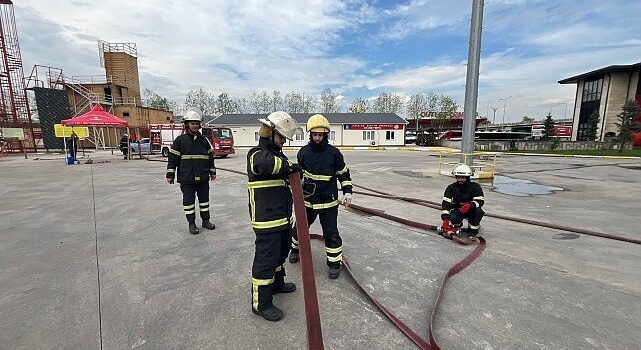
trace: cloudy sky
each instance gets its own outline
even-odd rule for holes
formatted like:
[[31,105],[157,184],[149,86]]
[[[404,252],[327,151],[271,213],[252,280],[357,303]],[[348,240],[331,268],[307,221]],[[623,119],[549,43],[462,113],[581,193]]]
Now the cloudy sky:
[[[317,94],[327,86],[344,98],[344,105],[356,97],[371,98],[382,92],[393,92],[405,95],[431,91],[448,94],[463,105],[472,0],[421,0],[399,1],[323,0],[244,1],[240,0],[192,1],[124,1],[61,1],[22,0],[13,2],[26,75],[34,64],[62,67],[66,75],[105,74],[99,64],[97,40],[137,43],[141,85],[179,102],[190,89],[203,88],[215,93],[226,91],[234,97],[248,96],[254,91],[278,89],[284,92],[294,91]],[[567,115],[571,118],[575,85],[558,85],[557,80],[609,65],[641,62],[641,0],[485,0],[478,110],[482,115],[496,107],[496,122],[502,121],[505,98],[506,121],[518,121],[525,115],[541,118],[550,110],[555,118],[563,118],[567,102]]]

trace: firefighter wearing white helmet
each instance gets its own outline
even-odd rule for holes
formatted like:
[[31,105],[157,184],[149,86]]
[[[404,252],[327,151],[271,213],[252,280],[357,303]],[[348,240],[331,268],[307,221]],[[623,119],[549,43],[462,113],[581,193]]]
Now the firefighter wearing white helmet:
[[259,144],[248,152],[247,159],[249,210],[251,225],[256,235],[254,256],[252,268],[252,312],[270,321],[277,321],[283,318],[283,311],[272,304],[272,295],[278,293],[290,293],[296,290],[295,283],[285,283],[285,262],[289,253],[292,234],[295,229],[295,222],[292,209],[293,201],[288,179],[289,175],[302,172],[300,166],[289,161],[281,150],[287,138],[291,140],[300,126],[287,112],[277,111],[258,121],[262,124],[259,131]]
[[[216,169],[214,163],[214,158],[209,141],[199,132],[201,125],[201,114],[194,110],[190,110],[185,113],[183,120],[185,128],[185,133],[177,137],[172,144],[168,158],[166,178],[169,184],[173,184],[176,178],[180,186],[183,196],[183,209],[186,216],[191,234],[198,234],[199,230],[195,222],[198,211],[202,220],[202,227],[211,230],[215,229],[215,225],[210,221],[209,190],[209,182],[216,179]],[[198,196],[198,209],[195,201]]]
[[478,234],[481,220],[485,212],[481,208],[484,204],[484,195],[481,186],[477,183],[470,180],[474,173],[472,169],[466,164],[459,164],[453,170],[451,174],[455,176],[456,181],[448,186],[445,191],[442,203],[442,231],[444,236],[451,239],[453,235],[458,235],[464,219],[468,220],[467,236],[474,237]]
[[[304,177],[305,183],[313,183],[315,188],[314,193],[306,197],[305,202],[307,218],[309,226],[319,217],[323,232],[326,254],[326,260],[329,270],[329,279],[335,279],[339,277],[342,263],[342,241],[337,226],[338,206],[341,201],[338,196],[338,182],[343,194],[342,203],[347,206],[352,202],[352,183],[349,170],[340,151],[328,142],[328,136],[330,132],[330,124],[326,117],[320,114],[314,114],[307,120],[307,129],[310,133],[310,140],[308,144],[300,149],[297,156],[298,162],[304,170]],[[295,231],[292,240],[292,251],[289,258],[290,263],[296,263],[299,259],[299,253],[297,237]]]

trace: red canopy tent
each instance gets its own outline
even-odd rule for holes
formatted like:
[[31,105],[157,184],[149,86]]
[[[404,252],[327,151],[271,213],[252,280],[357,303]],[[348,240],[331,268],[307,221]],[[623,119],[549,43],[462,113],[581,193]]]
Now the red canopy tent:
[[[62,120],[62,125],[75,126],[109,127],[127,127],[127,138],[129,134],[128,122],[106,111],[100,104],[95,104],[89,112],[70,119]],[[98,142],[96,142],[96,149],[98,149]],[[104,140],[104,133],[103,138]]]
[[61,121],[63,125],[80,126],[91,126],[114,127],[128,127],[128,122],[104,110],[104,109],[100,104],[96,104],[89,112],[73,118]]

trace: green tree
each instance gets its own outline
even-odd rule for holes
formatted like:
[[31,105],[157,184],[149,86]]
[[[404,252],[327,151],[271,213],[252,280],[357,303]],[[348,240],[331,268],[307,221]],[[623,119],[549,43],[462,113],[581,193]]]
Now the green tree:
[[522,122],[525,123],[533,123],[535,120],[536,119],[526,116],[525,115],[522,119]]
[[224,92],[219,94],[216,101],[216,112],[222,114],[236,113],[238,109],[238,106],[235,100],[231,99],[228,94],[228,93]]
[[365,113],[369,111],[370,107],[367,101],[361,97],[356,97],[352,102],[348,108],[348,112],[351,113]]
[[404,104],[402,99],[399,95],[392,93],[382,92],[375,100],[372,106],[372,110],[377,113],[398,113],[404,108]]
[[622,112],[617,115],[618,121],[616,124],[618,133],[617,137],[617,141],[619,145],[619,152],[622,152],[626,144],[631,141],[632,137],[632,133],[636,132],[641,130],[641,124],[635,120],[639,113],[638,107],[634,101],[630,100],[623,107]]
[[189,91],[186,96],[185,103],[185,108],[194,108],[201,112],[204,115],[212,115],[216,110],[216,99],[211,93],[201,88],[196,90]]
[[411,96],[407,103],[406,108],[408,115],[415,120],[415,128],[418,133],[419,127],[419,119],[421,112],[425,112],[427,108],[427,102],[424,94],[417,93]]
[[543,140],[549,141],[555,134],[554,129],[554,121],[551,115],[552,114],[548,114],[544,122]]
[[177,108],[176,102],[168,99],[159,95],[150,89],[146,88],[143,91],[143,97],[142,102],[144,107],[153,108],[166,111],[170,111],[174,112]]
[[588,120],[588,124],[586,132],[589,141],[593,141],[597,139],[597,133],[600,117],[598,110],[594,110],[592,114],[590,116]]
[[323,113],[335,113],[340,111],[340,105],[338,101],[338,97],[330,88],[326,88],[321,92],[320,99],[320,106]]

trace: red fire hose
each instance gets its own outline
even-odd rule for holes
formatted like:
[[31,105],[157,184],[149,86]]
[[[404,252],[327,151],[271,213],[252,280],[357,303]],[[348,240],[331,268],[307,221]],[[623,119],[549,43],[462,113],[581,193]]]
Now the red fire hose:
[[[558,225],[534,220],[512,217],[504,215],[487,213],[486,211],[485,216],[511,221],[528,224],[565,231],[599,237],[614,240],[637,244],[641,244],[641,240],[622,236],[590,230],[573,227]],[[384,198],[401,200],[440,210],[442,204],[422,199],[398,196],[388,193],[358,185],[354,185],[352,186],[364,189],[373,193],[354,191],[354,193]]]
[[298,173],[294,173],[289,176],[294,202],[294,206],[297,224],[296,224],[299,246],[305,312],[307,329],[308,347],[309,350],[324,350],[318,301],[316,291],[314,271],[309,230],[303,196],[301,181]]
[[[318,350],[323,349],[322,333],[312,260],[310,239],[323,240],[322,236],[309,233],[300,177],[295,174],[289,177],[294,201],[294,207],[297,220],[297,229],[300,253],[300,258],[308,342],[308,349]],[[447,280],[470,265],[485,249],[486,242],[482,237],[478,237],[480,244],[463,259],[450,268],[443,278],[437,292],[437,296],[430,314],[427,328],[429,341],[421,337],[403,322],[384,305],[370,294],[354,276],[351,266],[347,257],[343,255],[343,262],[346,270],[354,282],[364,293],[401,331],[405,335],[422,350],[441,350],[433,333],[433,323],[444,292]],[[387,214],[382,211],[357,205],[351,203],[350,208],[364,212],[417,228],[436,232],[437,226],[421,223]],[[245,175],[245,173],[230,169],[218,168],[216,169]]]

